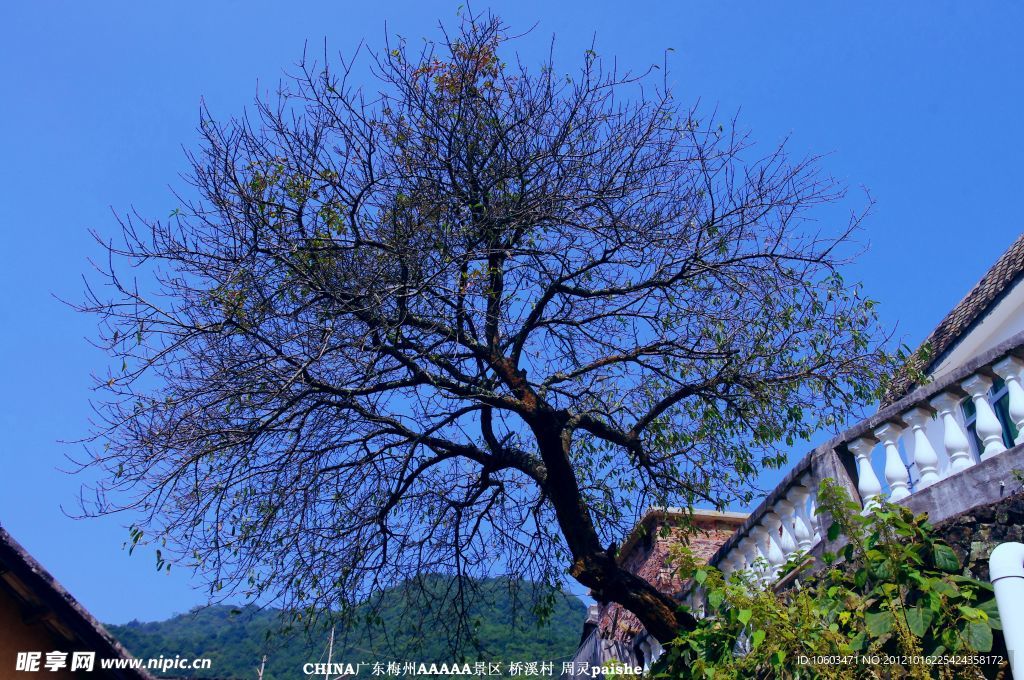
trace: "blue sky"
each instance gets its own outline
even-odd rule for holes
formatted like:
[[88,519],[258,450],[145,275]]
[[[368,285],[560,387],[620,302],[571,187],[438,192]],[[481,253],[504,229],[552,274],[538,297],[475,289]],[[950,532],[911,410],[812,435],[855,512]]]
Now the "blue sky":
[[[88,430],[90,370],[102,370],[105,358],[87,344],[93,325],[54,299],[80,297],[88,257],[101,254],[86,231],[114,232],[111,210],[135,209],[162,218],[175,206],[170,190],[185,167],[182,146],[195,148],[199,100],[204,97],[216,117],[238,114],[300,57],[304,42],[348,53],[362,40],[379,45],[386,30],[408,37],[434,36],[437,20],[454,21],[459,2],[179,2],[175,3],[20,1],[0,7],[0,71],[5,79],[0,107],[0,235],[0,291],[0,361],[4,388],[0,398],[0,522],[101,620],[160,619],[205,601],[185,573],[157,574],[151,553],[130,557],[120,547],[127,534],[118,519],[78,521],[65,517],[60,507],[73,508],[81,479],[59,471],[80,448],[59,442],[80,437]],[[868,187],[877,204],[861,238],[869,249],[849,271],[881,305],[881,314],[911,345],[919,342],[1022,230],[1017,199],[1024,183],[1024,130],[1019,119],[1024,103],[1024,5],[1007,2],[740,3],[741,2],[475,2],[474,9],[493,8],[517,29],[536,28],[518,44],[524,60],[537,62],[555,33],[562,66],[568,71],[597,34],[597,51],[637,70],[661,61],[664,49],[674,47],[672,79],[679,96],[735,112],[757,140],[770,144],[789,136],[794,153],[826,153],[822,166],[852,187]]]

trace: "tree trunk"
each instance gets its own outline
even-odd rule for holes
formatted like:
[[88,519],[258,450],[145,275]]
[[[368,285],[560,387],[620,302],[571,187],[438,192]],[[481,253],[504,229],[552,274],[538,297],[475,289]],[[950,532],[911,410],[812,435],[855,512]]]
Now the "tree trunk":
[[695,629],[696,621],[691,615],[680,610],[680,604],[642,578],[620,567],[613,557],[604,552],[598,559],[596,567],[580,566],[591,562],[591,560],[576,560],[572,572],[577,581],[591,589],[591,594],[600,601],[617,603],[636,615],[647,631],[663,644],[675,639],[680,632]]
[[696,621],[691,615],[680,610],[680,604],[645,580],[621,567],[613,555],[602,547],[587,506],[581,495],[568,453],[571,433],[556,423],[532,424],[547,473],[546,490],[553,504],[559,524],[573,557],[573,563],[570,572],[581,584],[590,588],[593,596],[600,601],[618,603],[636,616],[650,634],[663,644],[672,640],[682,631],[695,629]]

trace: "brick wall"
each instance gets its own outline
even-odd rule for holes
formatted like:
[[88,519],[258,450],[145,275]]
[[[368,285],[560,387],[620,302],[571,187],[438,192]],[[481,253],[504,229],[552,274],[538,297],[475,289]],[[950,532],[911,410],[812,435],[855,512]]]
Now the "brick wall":
[[[619,562],[631,572],[643,578],[663,592],[669,594],[679,593],[683,584],[670,562],[671,547],[682,543],[686,544],[700,561],[706,562],[732,534],[746,516],[728,516],[723,513],[704,513],[695,510],[688,530],[683,528],[683,515],[670,512],[655,512],[648,515],[623,547]],[[598,627],[601,638],[628,642],[643,628],[635,616],[617,604],[600,603]]]

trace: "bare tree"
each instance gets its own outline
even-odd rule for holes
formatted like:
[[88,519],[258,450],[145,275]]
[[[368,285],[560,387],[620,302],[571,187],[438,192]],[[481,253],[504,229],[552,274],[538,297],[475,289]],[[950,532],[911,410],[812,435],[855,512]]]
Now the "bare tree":
[[81,308],[99,315],[101,342],[121,368],[104,377],[91,464],[108,472],[96,492],[98,513],[130,508],[142,517],[132,536],[161,539],[163,559],[194,563],[218,587],[314,610],[338,610],[419,574],[508,574],[557,587],[569,574],[601,600],[623,604],[662,642],[694,622],[671,598],[619,566],[614,546],[649,504],[717,507],[748,498],[759,470],[785,462],[777,447],[835,423],[874,395],[888,364],[870,301],[840,277],[859,216],[833,230],[814,226],[815,208],[840,200],[844,190],[811,159],[792,159],[781,146],[761,155],[732,121],[723,126],[677,104],[663,77],[621,74],[588,49],[574,78],[546,62],[536,71],[506,57],[508,30],[496,17],[471,16],[452,34],[415,52],[402,41],[370,56],[371,91],[355,86],[351,61],[337,69],[308,60],[275,98],[258,100],[254,116],[219,124],[202,112],[202,149],[191,156],[193,186],[169,220],[122,217],[123,239],[109,243],[109,265]]

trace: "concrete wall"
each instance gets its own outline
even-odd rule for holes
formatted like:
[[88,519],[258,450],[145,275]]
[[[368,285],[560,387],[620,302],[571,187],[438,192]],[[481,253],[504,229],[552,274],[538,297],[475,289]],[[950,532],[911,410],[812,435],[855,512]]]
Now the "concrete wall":
[[1019,475],[1024,474],[1024,445],[1018,445],[1000,454],[979,463],[959,473],[945,479],[929,487],[916,492],[900,502],[916,513],[928,513],[932,522],[936,523],[969,511],[973,508],[999,502],[1014,494],[1021,486]]

